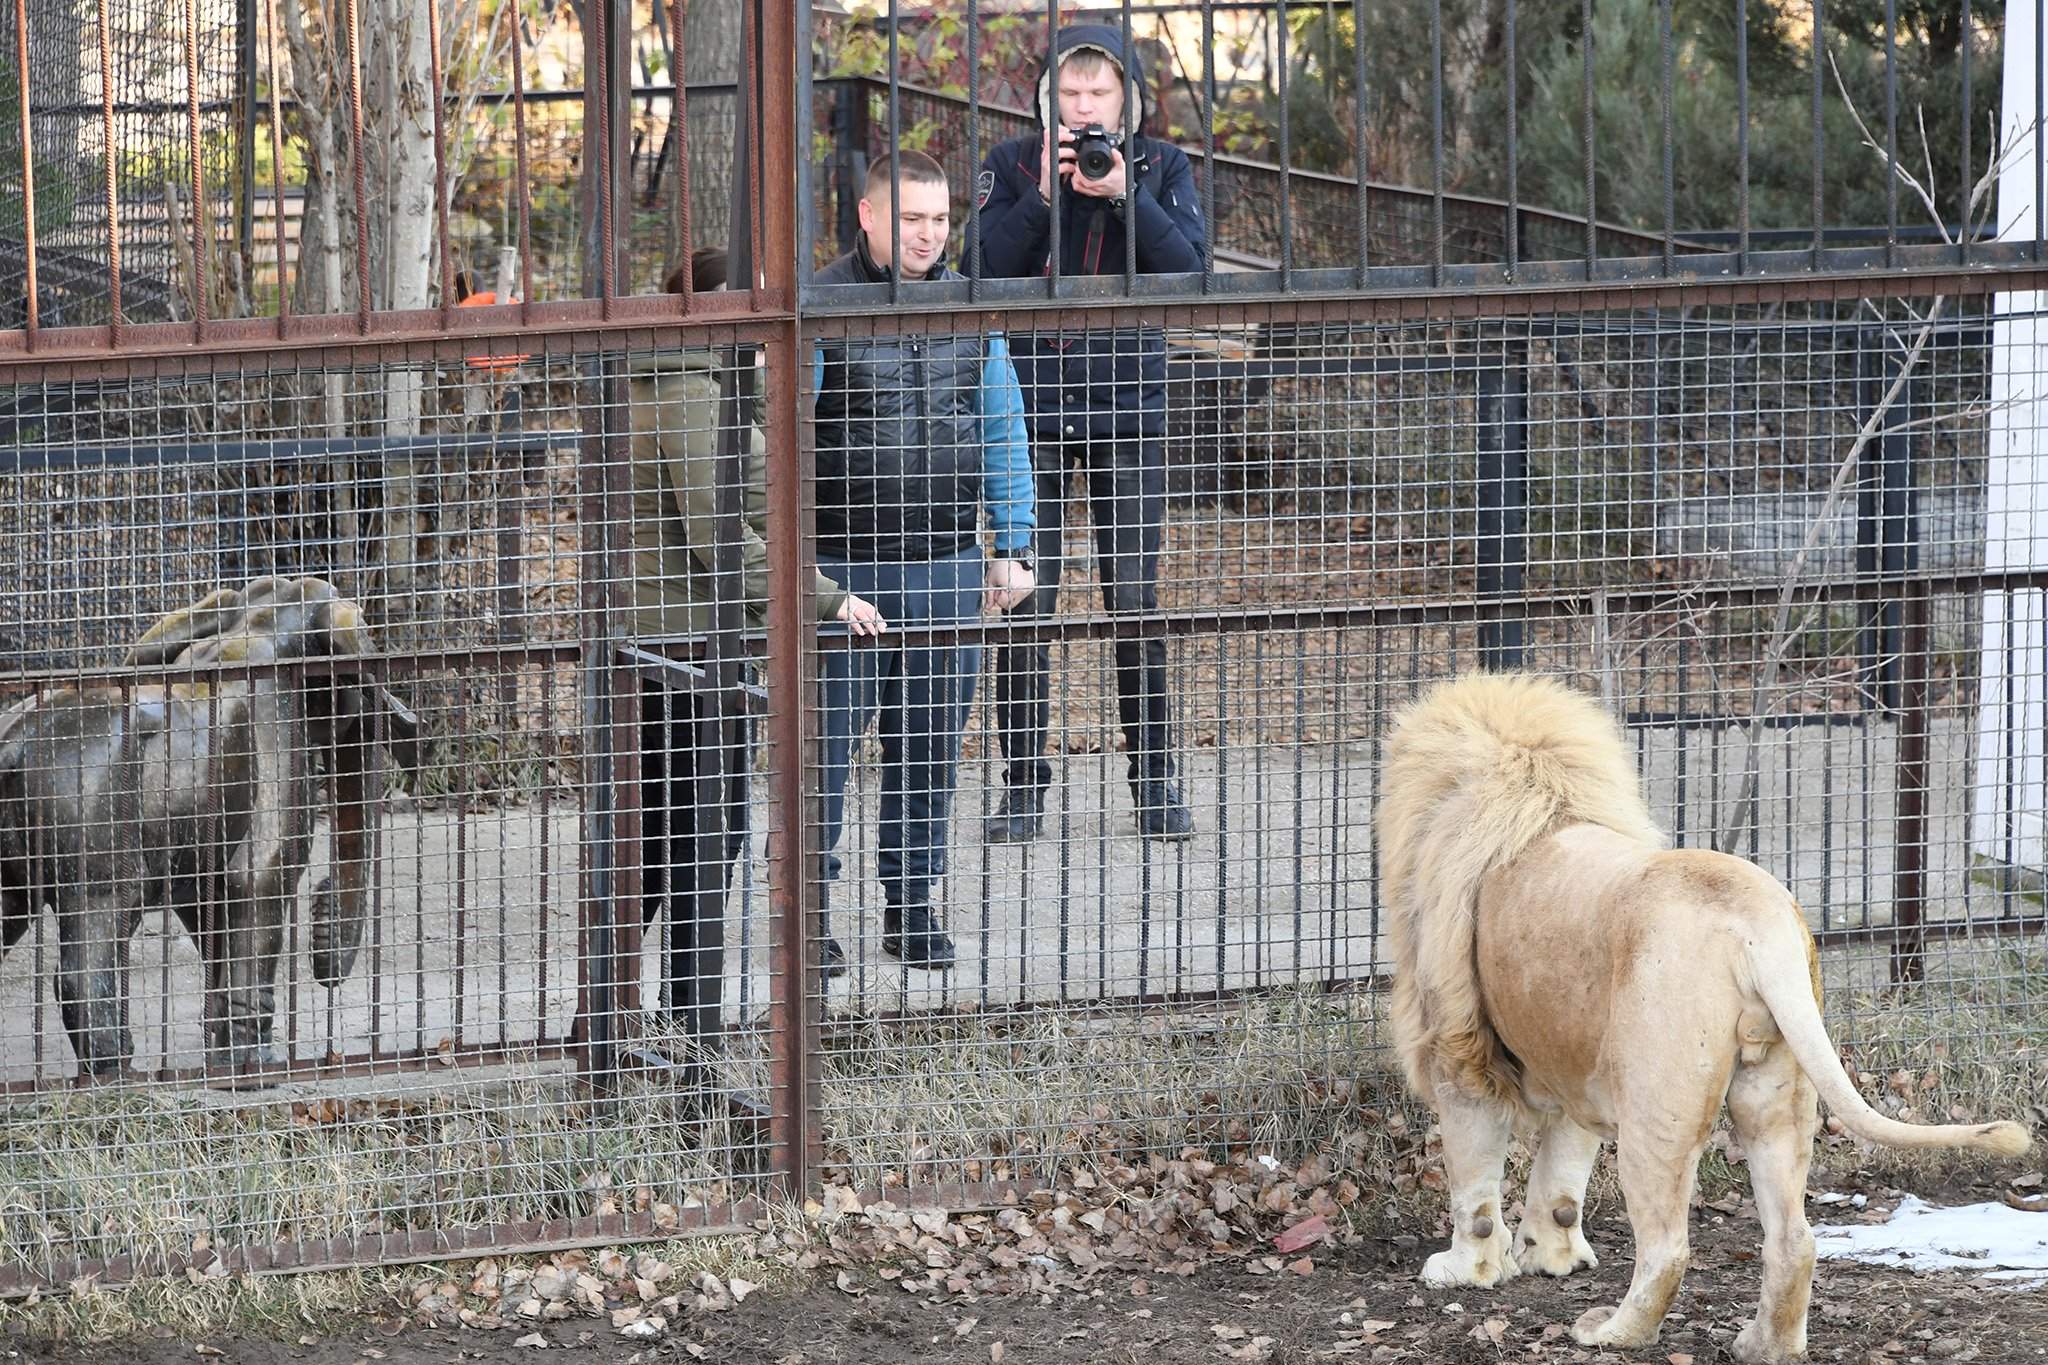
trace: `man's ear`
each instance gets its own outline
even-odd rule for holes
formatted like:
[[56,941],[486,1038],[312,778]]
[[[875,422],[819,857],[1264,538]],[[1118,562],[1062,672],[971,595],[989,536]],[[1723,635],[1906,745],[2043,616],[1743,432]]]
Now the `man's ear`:
[[871,233],[875,232],[875,220],[876,216],[874,207],[870,200],[864,196],[857,202],[857,216],[859,224],[864,232]]

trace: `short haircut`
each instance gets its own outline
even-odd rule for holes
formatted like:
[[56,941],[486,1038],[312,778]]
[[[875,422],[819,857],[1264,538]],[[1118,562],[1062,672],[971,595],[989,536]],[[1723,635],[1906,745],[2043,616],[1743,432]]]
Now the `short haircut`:
[[670,271],[664,283],[664,291],[670,293],[683,293],[686,271],[692,292],[711,292],[724,288],[728,278],[728,253],[721,247],[705,246],[696,249],[687,263],[679,264]]
[[1090,47],[1080,47],[1070,51],[1061,59],[1059,69],[1063,73],[1071,69],[1076,76],[1086,77],[1092,75],[1104,67],[1116,65],[1108,55],[1098,48]]
[[897,180],[904,184],[935,185],[946,188],[948,181],[945,171],[935,160],[922,152],[906,150],[897,153],[893,158],[886,157],[870,162],[862,196],[870,200],[891,195],[893,164]]

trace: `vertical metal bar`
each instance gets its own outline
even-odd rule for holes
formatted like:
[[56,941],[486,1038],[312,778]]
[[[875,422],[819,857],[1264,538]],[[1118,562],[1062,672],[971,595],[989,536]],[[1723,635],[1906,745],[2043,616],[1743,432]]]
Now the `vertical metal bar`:
[[980,130],[981,107],[979,69],[979,34],[980,24],[978,0],[967,0],[965,55],[967,70],[967,112],[968,161],[967,240],[963,260],[969,280],[968,291],[970,303],[978,303],[981,295],[982,253],[980,234],[981,198],[979,180],[982,157]]
[[[762,282],[767,265],[763,253],[764,218],[786,204],[795,182],[792,165],[787,185],[778,180],[777,206],[771,208],[764,199],[762,169],[764,157],[772,155],[785,164],[793,146],[767,146],[764,115],[773,119],[778,135],[788,140],[795,137],[791,122],[795,100],[785,81],[779,87],[789,98],[772,110],[764,109],[763,52],[788,50],[763,48],[761,0],[745,0],[742,12],[742,70],[739,90],[745,122],[744,174],[735,181],[735,191],[743,193],[746,212],[750,308],[757,312],[766,307]],[[788,240],[793,265],[794,231]],[[784,25],[785,36],[794,41]]]
[[[1506,0],[1505,19],[1505,108],[1507,147],[1505,237],[1505,267],[1508,278],[1513,279],[1519,264],[1520,236],[1518,117],[1518,0]],[[1363,102],[1361,97],[1361,124]]]
[[[592,18],[597,51],[596,62],[590,62],[586,48],[586,70],[595,74],[596,139],[592,161],[596,169],[592,207],[597,216],[597,259],[595,278],[600,298],[600,316],[609,321],[618,289],[618,260],[614,221],[615,203],[613,130],[614,92],[618,72],[614,63],[613,0],[596,0],[585,10]],[[586,129],[586,148],[591,146]]]
[[2048,73],[2048,62],[2044,62],[2044,44],[2048,44],[2048,30],[2040,21],[2038,7],[2034,29],[2035,42],[2033,87],[2035,94],[2031,143],[2033,150],[2033,174],[2035,221],[2033,256],[2036,260],[2042,259],[2044,238],[2048,238],[2048,196],[2043,195],[2042,188],[2048,181],[2044,176],[2044,155],[2043,132],[2048,129],[2048,90],[2043,89],[2043,76]]
[[[1062,265],[1061,213],[1065,188],[1058,172],[1061,128],[1058,92],[1060,83],[1058,42],[1059,22],[1059,0],[1046,0],[1046,60],[1050,87],[1046,97],[1047,108],[1042,112],[1049,137],[1043,153],[1051,162],[1048,179],[1050,219],[1047,276],[1047,296],[1057,298]],[[1206,236],[1214,237],[1213,220]],[[1213,155],[1208,169],[1213,171]]]
[[[101,107],[104,150],[106,231],[108,258],[109,320],[108,342],[111,349],[120,347],[123,332],[121,238],[118,204],[117,168],[119,161],[112,89],[113,80],[108,0],[97,0],[97,28],[101,85]],[[26,184],[28,160],[24,157],[24,180]]]
[[1970,262],[1974,225],[1971,204],[1973,180],[1972,164],[1973,76],[1972,67],[1973,31],[1972,0],[1962,0],[1960,66],[1961,88],[1961,152],[1958,189],[1959,261],[1966,265]]
[[1811,0],[1811,61],[1812,71],[1811,109],[1811,192],[1812,238],[1809,261],[1814,269],[1821,268],[1824,234],[1824,139],[1823,116],[1824,83],[1827,60],[1825,37],[1824,0]]
[[255,175],[254,160],[257,111],[256,69],[256,0],[238,0],[237,14],[238,128],[238,161],[237,248],[244,266],[245,281],[253,291],[253,247]]
[[616,359],[600,354],[589,369],[579,474],[582,531],[579,617],[584,748],[586,756],[580,892],[579,1023],[583,1080],[600,1094],[610,1093],[617,1077],[617,921],[619,917],[616,800],[619,780],[616,713],[623,700],[615,695],[610,604],[610,525],[606,513],[608,469],[614,455],[620,393]]
[[1596,47],[1593,17],[1593,0],[1581,0],[1582,47],[1581,142],[1584,195],[1584,274],[1589,281],[1593,276],[1598,255],[1597,231],[1595,111],[1595,71]]
[[278,294],[277,330],[280,339],[285,338],[290,310],[290,285],[286,264],[286,237],[282,161],[281,99],[278,91],[283,71],[276,45],[276,0],[265,0],[266,51],[269,65],[270,123],[273,164],[272,184],[273,202],[273,219],[277,260]]
[[1749,94],[1747,20],[1747,0],[1738,0],[1736,32],[1737,133],[1738,167],[1737,198],[1738,223],[1737,274],[1747,274],[1751,225],[1749,141]]
[[[1125,195],[1124,266],[1124,294],[1127,299],[1135,294],[1136,280],[1136,214],[1135,187],[1127,184]],[[1121,124],[1127,168],[1129,163],[1128,153],[1134,145],[1134,138],[1140,127],[1140,109],[1132,107],[1139,102],[1129,97],[1135,92],[1129,87],[1139,84],[1126,80],[1126,97],[1123,104]],[[1127,55],[1134,51],[1131,29],[1131,0],[1122,0],[1120,12],[1122,48]],[[1142,100],[1142,86],[1136,92]],[[1283,200],[1283,221],[1287,210]],[[1283,128],[1285,123],[1285,112],[1283,106]]]
[[518,228],[521,281],[520,320],[523,327],[528,323],[533,296],[530,184],[523,70],[524,58],[517,5],[507,5],[503,9],[512,32],[511,49],[515,158],[515,210]]
[[[1354,172],[1354,204],[1356,239],[1356,288],[1363,290],[1367,285],[1370,267],[1367,119],[1367,64],[1365,56],[1364,0],[1352,0],[1354,98],[1353,102]],[[1510,114],[1510,200],[1513,195],[1513,79],[1511,57],[1509,94]],[[1205,31],[1204,59],[1205,68],[1212,63],[1211,50],[1213,38],[1207,27],[1210,6],[1204,3]],[[1509,23],[1511,36],[1515,0],[1509,0]],[[1213,178],[1213,169],[1205,164],[1205,180]],[[1213,237],[1216,232],[1212,221],[1207,234]]]
[[1432,287],[1440,286],[1445,259],[1444,146],[1442,0],[1431,0],[1431,111],[1432,163],[1431,212],[1432,217],[1430,266]]
[[[1203,106],[1202,111],[1204,156],[1200,190],[1203,201],[1204,227],[1202,257],[1202,290],[1205,295],[1212,290],[1214,282],[1214,255],[1218,229],[1215,216],[1215,200],[1218,175],[1215,144],[1215,110],[1216,106],[1214,17],[1212,0],[1202,0],[1201,15],[1203,38]],[[1057,264],[1057,238],[1055,234],[1053,260]],[[1057,232],[1057,215],[1055,211],[1053,231]]]
[[1493,670],[1519,667],[1523,659],[1525,621],[1504,614],[1512,609],[1512,598],[1522,590],[1526,560],[1527,393],[1526,358],[1515,346],[1499,345],[1482,361],[1478,377],[1478,415],[1479,435],[1477,543],[1478,585],[1482,596],[1501,604],[1490,609],[1480,622],[1482,665]]
[[[694,293],[694,284],[690,267],[694,249],[691,215],[688,137],[688,98],[684,67],[686,0],[671,0],[670,21],[672,56],[672,107],[673,143],[676,153],[674,176],[674,212],[679,244],[677,264],[680,275],[680,311],[689,314]],[[809,158],[799,158],[799,174],[808,176]],[[807,14],[810,0],[800,0]],[[809,83],[804,81],[803,87],[807,100]]]
[[1894,265],[1898,231],[1897,106],[1896,0],[1885,0],[1884,19],[1884,55],[1886,132],[1885,165],[1886,236],[1884,258],[1887,269]]
[[890,178],[890,221],[888,227],[891,250],[888,278],[889,298],[892,305],[900,303],[901,281],[899,266],[901,255],[901,178],[899,160],[901,149],[900,66],[900,16],[898,0],[889,0],[887,15],[888,90],[887,99],[888,146],[887,150]]
[[35,346],[40,325],[37,247],[35,221],[34,162],[30,104],[29,53],[27,38],[26,0],[16,0],[16,51],[18,82],[18,114],[22,178],[24,247],[26,268],[25,326],[27,343],[32,350]]
[[454,272],[449,238],[447,213],[449,193],[443,102],[444,85],[439,0],[426,0],[426,20],[429,30],[430,76],[429,95],[433,103],[434,183],[434,208],[439,266],[441,328],[445,331],[449,327],[455,302]]
[[[806,1191],[822,1149],[817,1125],[818,1087],[813,1068],[822,1000],[810,990],[817,970],[815,827],[808,779],[816,736],[813,648],[815,543],[812,527],[815,435],[803,395],[809,369],[796,322],[779,323],[765,348],[767,390],[761,407],[768,462],[766,510],[770,576],[767,673],[772,703],[766,724],[771,815],[770,904],[774,930],[770,946],[771,1164],[786,1197]],[[796,62],[784,58],[766,65],[760,103],[770,121],[765,141],[767,198],[764,209],[769,247],[762,261],[770,284],[794,301],[798,266],[793,245],[797,206],[790,201],[797,145],[789,120],[795,101]],[[791,6],[769,3],[765,8],[765,51],[807,53],[790,28]]]
[[1279,112],[1278,146],[1280,199],[1279,206],[1279,287],[1283,293],[1288,293],[1293,266],[1292,211],[1291,121],[1289,117],[1289,69],[1287,11],[1287,0],[1278,0],[1275,13],[1276,69]]
[[368,335],[371,305],[368,228],[368,201],[365,156],[359,9],[358,0],[346,0],[348,63],[347,80],[350,106],[351,154],[353,177],[353,201],[356,230],[356,264],[358,304],[358,331]]
[[1893,917],[1898,933],[1892,944],[1890,975],[1895,985],[1924,979],[1924,940],[1921,928],[1925,895],[1925,858],[1927,839],[1928,740],[1930,700],[1927,674],[1930,660],[1928,584],[1917,580],[1905,587],[1903,605],[1901,705],[1894,840]]
[[1671,0],[1659,0],[1659,20],[1661,45],[1660,84],[1662,151],[1662,195],[1663,225],[1661,267],[1663,275],[1668,277],[1674,273],[1675,201],[1675,143],[1673,79],[1675,59]]
[[[817,261],[816,238],[818,203],[813,156],[807,152],[794,158],[797,181],[797,284],[800,289],[809,281]],[[815,130],[814,87],[814,63],[811,57],[812,13],[811,0],[793,0],[796,7],[796,30],[798,34],[795,131],[808,149]],[[843,147],[835,146],[834,161],[837,165],[843,155]],[[844,118],[835,114],[833,127],[843,126]],[[971,82],[973,59],[970,46],[969,66]],[[843,101],[839,107],[842,116],[846,106]]]
[[[203,340],[210,307],[207,254],[211,243],[204,238],[202,224],[206,216],[204,205],[203,147],[200,118],[197,0],[185,0],[185,54],[187,85],[187,153],[190,159],[189,180],[194,278],[194,339]],[[25,88],[29,73],[24,65],[22,77]]]

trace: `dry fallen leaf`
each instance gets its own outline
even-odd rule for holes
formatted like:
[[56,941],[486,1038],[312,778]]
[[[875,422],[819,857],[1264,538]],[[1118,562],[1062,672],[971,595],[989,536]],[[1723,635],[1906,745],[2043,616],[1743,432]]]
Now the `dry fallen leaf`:
[[999,1341],[991,1344],[989,1348],[989,1357],[992,1365],[1000,1365],[1005,1356],[1005,1344]]
[[1327,1238],[1330,1230],[1327,1222],[1320,1214],[1301,1221],[1286,1229],[1274,1239],[1274,1248],[1281,1253],[1293,1253]]
[[866,1293],[865,1288],[859,1285],[855,1278],[850,1272],[842,1270],[837,1274],[835,1282],[838,1289],[851,1296],[860,1297]]
[[743,1302],[745,1298],[759,1288],[758,1284],[739,1278],[733,1278],[727,1282],[726,1288],[735,1303]]
[[1672,1353],[1667,1356],[1668,1365],[1694,1365],[1694,1356],[1687,1353]]
[[532,1333],[518,1339],[513,1343],[517,1346],[540,1350],[548,1349],[549,1344],[546,1338],[540,1333]]

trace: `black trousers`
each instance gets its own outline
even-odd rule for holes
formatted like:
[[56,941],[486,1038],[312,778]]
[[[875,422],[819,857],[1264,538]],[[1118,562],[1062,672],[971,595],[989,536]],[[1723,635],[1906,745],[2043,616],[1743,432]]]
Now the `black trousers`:
[[648,925],[666,911],[668,936],[660,986],[670,1016],[695,1040],[717,1038],[721,1028],[724,907],[732,869],[745,835],[747,748],[741,721],[719,717],[716,696],[643,681],[640,761],[643,847],[642,914]]
[[[1032,597],[1011,612],[1013,619],[1053,614],[1061,581],[1066,479],[1070,469],[1078,469],[1084,481],[1095,538],[1104,609],[1112,613],[1154,611],[1164,508],[1163,440],[1157,435],[1045,441],[1034,446],[1037,522],[1038,585]],[[996,660],[997,718],[1010,786],[1043,788],[1051,784],[1051,765],[1045,754],[1049,716],[1049,644],[1004,645]],[[1174,776],[1165,640],[1158,637],[1119,640],[1114,645],[1119,716],[1133,781]]]

